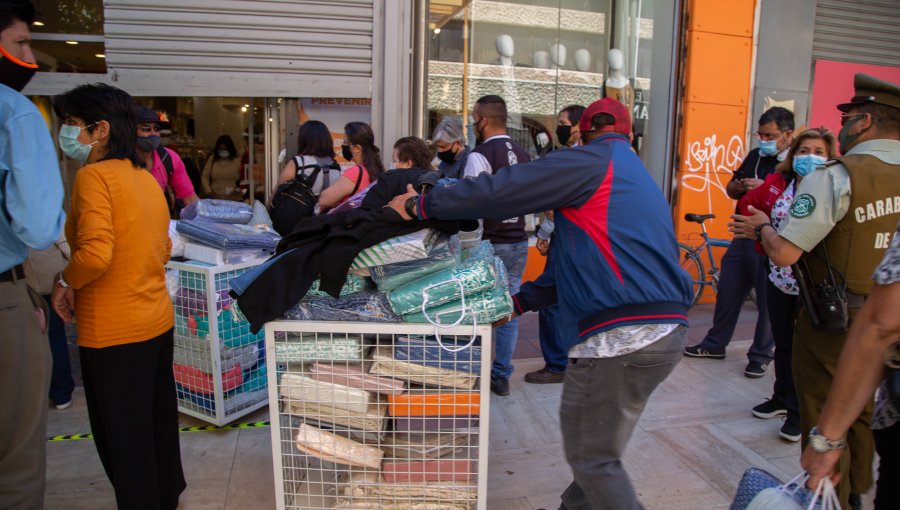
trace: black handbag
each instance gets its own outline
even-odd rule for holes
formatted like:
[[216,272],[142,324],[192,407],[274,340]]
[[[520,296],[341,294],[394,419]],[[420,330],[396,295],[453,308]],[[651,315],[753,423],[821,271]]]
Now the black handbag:
[[895,407],[900,407],[900,343],[894,343],[885,354],[886,375],[884,382],[888,398]]
[[824,262],[829,271],[826,278],[819,282],[812,281],[811,275],[806,261],[802,258],[791,267],[799,288],[800,299],[806,310],[814,327],[824,329],[830,333],[838,334],[847,332],[849,324],[848,303],[846,288],[846,280],[843,274],[832,266],[828,257],[827,249],[822,245],[824,253]]

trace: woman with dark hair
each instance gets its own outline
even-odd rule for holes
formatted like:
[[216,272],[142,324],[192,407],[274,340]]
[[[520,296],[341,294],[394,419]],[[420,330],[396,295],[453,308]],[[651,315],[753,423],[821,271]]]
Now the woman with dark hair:
[[276,187],[297,177],[301,171],[306,176],[311,175],[317,165],[321,169],[312,187],[313,193],[317,196],[332,184],[338,182],[341,176],[340,168],[334,160],[335,155],[331,133],[325,124],[316,120],[308,120],[300,126],[298,134],[298,148],[296,156],[283,167]]
[[398,139],[393,146],[392,161],[393,168],[400,169],[404,169],[415,168],[419,169],[432,170],[432,165],[433,155],[423,140],[417,137],[410,136]]
[[201,175],[201,183],[206,197],[231,200],[240,200],[239,183],[241,175],[241,166],[233,140],[227,135],[221,135],[216,141],[214,150],[211,156],[207,161]]
[[382,174],[385,170],[380,157],[380,149],[374,144],[374,133],[368,124],[361,122],[350,122],[344,126],[345,142],[342,146],[342,156],[348,161],[355,162],[355,166],[343,172],[342,178],[320,193],[319,204],[325,208],[331,208],[337,206],[360,190],[364,190]]
[[85,396],[96,449],[114,489],[118,508],[175,508],[186,485],[181,465],[175,383],[172,369],[174,312],[165,282],[165,266],[172,246],[168,236],[169,214],[164,194],[146,192],[159,187],[151,173],[143,169],[136,150],[136,106],[131,95],[109,85],[83,85],[53,99],[53,110],[63,123],[58,136],[61,149],[71,158],[86,163],[75,175],[72,191],[72,203],[65,229],[72,253],[68,264],[56,277],[52,297],[53,308],[66,323],[78,315],[77,333]]

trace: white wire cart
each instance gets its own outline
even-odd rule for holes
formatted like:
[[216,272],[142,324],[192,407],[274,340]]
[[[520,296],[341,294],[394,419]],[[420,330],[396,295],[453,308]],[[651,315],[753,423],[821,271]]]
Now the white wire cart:
[[268,374],[277,509],[430,510],[465,510],[486,509],[491,341],[491,326],[458,326],[441,328],[439,337],[431,324],[276,321],[265,326],[266,350],[269,364],[274,367]]
[[179,411],[213,424],[221,426],[268,404],[264,332],[252,335],[249,324],[241,314],[228,294],[230,280],[258,264],[257,260],[239,264],[215,266],[192,262],[170,262],[166,268],[177,270],[177,279],[171,278],[169,282],[175,310],[175,327],[174,370]]

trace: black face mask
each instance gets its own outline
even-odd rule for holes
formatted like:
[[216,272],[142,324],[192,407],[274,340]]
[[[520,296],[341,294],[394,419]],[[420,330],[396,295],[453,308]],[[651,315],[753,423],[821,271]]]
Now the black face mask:
[[349,162],[353,161],[353,155],[350,149],[350,146],[345,144],[346,145],[342,145],[342,154],[343,158]]
[[443,163],[451,164],[455,161],[457,154],[452,148],[445,151],[437,152],[437,156]]
[[37,68],[26,67],[18,64],[6,57],[0,54],[0,83],[9,87],[17,91],[21,91],[36,73]]
[[572,125],[558,125],[556,128],[556,135],[559,145],[564,146],[568,146],[568,141],[571,136],[572,130]]
[[144,152],[151,152],[155,149],[160,145],[160,135],[152,135],[150,136],[141,136],[137,137],[137,145],[140,150]]
[[473,124],[473,128],[475,132],[475,136],[476,146],[481,144],[484,140],[483,133],[483,129],[479,129],[478,125],[482,122],[483,118],[477,122]]

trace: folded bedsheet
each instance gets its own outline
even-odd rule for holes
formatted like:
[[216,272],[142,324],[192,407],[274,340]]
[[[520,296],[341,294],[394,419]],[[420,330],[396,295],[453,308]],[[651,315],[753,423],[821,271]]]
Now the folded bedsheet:
[[450,416],[477,416],[480,412],[480,394],[473,392],[465,392],[461,393],[435,393],[392,395],[387,397],[389,406],[388,411],[391,416],[400,417],[427,417]]
[[[213,375],[193,367],[179,364],[173,364],[173,369],[175,381],[183,386],[187,389],[200,393],[212,394],[215,390],[215,384]],[[238,365],[222,373],[222,391],[226,392],[234,389],[241,385],[243,381],[243,371]]]
[[292,320],[329,321],[400,322],[400,318],[393,311],[384,293],[369,291],[365,291],[338,298],[334,298],[330,296],[307,296],[288,310],[284,315],[285,319]]
[[355,363],[337,364],[321,362],[316,362],[310,368],[309,376],[314,379],[325,382],[344,385],[386,395],[397,394],[403,394],[406,390],[406,383],[392,378],[380,377],[368,373],[361,363]]
[[227,249],[257,248],[274,252],[280,237],[276,234],[245,225],[239,225],[196,220],[180,220],[176,228],[179,233],[195,241],[218,248]]
[[367,391],[338,384],[315,380],[306,375],[291,373],[282,373],[280,379],[279,392],[282,402],[295,403],[308,402],[327,405],[339,409],[349,410],[358,413],[365,413],[375,401],[373,394]]
[[460,263],[461,251],[459,241],[455,236],[451,237],[441,234],[426,258],[392,264],[377,266],[370,268],[372,278],[380,291],[389,291],[432,273],[448,268],[455,267]]
[[[445,369],[478,374],[481,368],[481,347],[473,345],[457,352],[453,352],[443,349],[438,341],[419,337],[397,337],[394,348],[394,359]],[[457,343],[466,344],[469,340],[456,341],[445,338],[441,342],[446,346],[455,349],[459,347]]]
[[[213,367],[211,350],[208,344],[203,348],[195,349],[192,342],[182,342],[182,339],[178,338],[174,349],[174,363],[193,367],[210,373]],[[227,348],[220,341],[219,353],[221,370],[228,370],[238,366],[243,370],[248,370],[258,362],[258,348],[256,343],[232,349]]]
[[469,294],[488,289],[495,285],[498,277],[493,260],[476,259],[457,267],[450,268],[432,273],[393,290],[388,293],[390,304],[395,313],[402,315],[420,311],[424,302],[427,308],[433,308],[446,303],[460,300],[463,294]]
[[201,199],[186,206],[181,210],[180,215],[182,220],[189,219],[204,220],[212,222],[216,222],[234,224],[247,224],[251,219],[253,215],[253,207],[246,203],[228,200],[214,199]]
[[435,482],[458,481],[473,481],[477,476],[477,466],[474,461],[467,459],[436,459],[425,461],[405,461],[385,460],[382,465],[382,474],[384,481],[389,483],[398,482]]
[[477,431],[480,422],[478,416],[457,416],[455,417],[396,417],[394,420],[394,430],[398,432],[413,433],[424,433],[442,431],[447,431],[466,432]]
[[456,505],[460,508],[468,509],[477,499],[477,488],[469,483],[452,481],[446,482],[391,483],[381,480],[377,473],[363,472],[352,472],[349,477],[343,494],[355,502],[379,502],[383,500],[416,501],[416,502],[449,505]]
[[373,374],[392,377],[431,386],[435,386],[468,389],[474,388],[477,381],[477,375],[419,364],[398,360],[394,357],[390,347],[378,347],[372,355],[373,362],[369,372]]
[[331,361],[362,361],[364,352],[363,337],[358,334],[334,335],[310,333],[285,333],[284,341],[276,337],[276,361],[285,363],[298,362]]
[[470,444],[468,434],[440,433],[408,433],[395,431],[386,434],[380,445],[385,453],[385,458],[398,458],[418,460],[436,459],[456,452]]
[[383,453],[381,450],[323,430],[305,423],[301,423],[295,439],[295,445],[298,450],[307,454],[328,462],[353,466],[366,467],[376,470],[380,468]]
[[336,430],[343,430],[374,434],[377,439],[384,430],[387,423],[387,408],[385,404],[372,403],[365,412],[359,413],[333,407],[328,405],[311,402],[298,402],[287,402],[284,408],[284,413],[327,424]]
[[353,261],[350,269],[378,266],[426,258],[438,237],[438,230],[429,228],[390,239],[361,251]]

